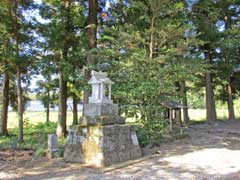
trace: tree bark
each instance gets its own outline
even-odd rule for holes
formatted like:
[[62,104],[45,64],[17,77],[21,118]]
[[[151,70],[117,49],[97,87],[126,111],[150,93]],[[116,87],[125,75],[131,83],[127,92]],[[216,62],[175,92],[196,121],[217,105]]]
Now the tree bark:
[[[47,97],[46,112],[46,124],[50,123],[49,122],[50,110],[50,100],[51,102],[50,97],[50,87],[47,87]],[[50,72],[47,76],[47,83],[49,84],[51,80],[51,76]]]
[[[226,86],[228,97],[228,120],[233,120],[237,119],[235,117],[235,115],[233,102],[232,89],[230,78],[229,76],[228,84],[226,85],[227,87]],[[225,30],[228,30],[229,26],[228,28],[228,23],[229,17],[225,16],[224,20],[225,26]],[[225,59],[225,63],[229,64],[228,58],[227,57],[224,51],[223,52]]]
[[19,59],[19,25],[17,11],[18,5],[18,1],[16,0],[12,0],[11,3],[12,6],[11,13],[13,20],[13,30],[15,43],[16,49],[16,58],[18,61],[16,65],[16,69],[17,73],[16,77],[17,81],[17,105],[18,123],[18,129],[19,127],[18,136],[18,142],[21,143],[23,142],[23,97],[21,79],[21,64],[18,59]]
[[153,57],[154,43],[154,26],[155,16],[153,13],[153,17],[151,19],[151,26],[150,30],[151,32],[150,37],[149,52],[149,58],[152,59]]
[[3,84],[2,95],[2,107],[0,121],[0,136],[7,136],[8,134],[7,128],[8,116],[9,97],[9,75],[6,71]]
[[50,123],[49,122],[50,108],[50,93],[48,90],[47,94],[48,102],[47,101],[46,112],[46,124]]
[[17,68],[17,96],[18,104],[17,109],[18,111],[17,115],[18,113],[18,125],[19,129],[18,134],[18,142],[21,143],[23,142],[23,97],[21,81],[21,69],[18,65]]
[[[187,95],[186,85],[185,81],[181,81],[180,84],[180,92],[183,98],[182,100],[182,104],[185,106],[188,106]],[[188,108],[184,108],[183,111],[183,122],[185,126],[188,126],[189,124],[190,118],[189,120]]]
[[67,83],[64,79],[64,76],[62,72],[60,72],[59,75],[59,102],[58,117],[57,132],[57,136],[59,137],[63,135],[66,135],[67,131],[66,127],[67,113]]
[[76,95],[74,93],[73,95],[73,125],[77,125],[78,123],[78,109],[77,108],[78,104],[78,100]]
[[232,89],[232,88],[230,81],[227,85],[228,100],[228,120],[236,120],[235,115],[233,102]]
[[[214,97],[214,93],[212,85],[212,76],[211,72],[206,72],[205,75],[205,79],[206,101],[206,118],[209,123],[213,123],[216,119],[216,111]],[[208,64],[210,64],[211,60],[210,54],[209,52],[205,52],[205,58]]]
[[[87,29],[88,47],[89,51],[87,56],[87,66],[91,66],[96,64],[96,59],[95,59],[93,54],[90,52],[92,48],[93,49],[96,48],[97,44],[96,40],[97,26],[97,12],[98,0],[88,0],[89,6],[87,24]],[[87,104],[90,93],[88,90],[85,90],[84,93],[84,104]],[[87,82],[90,78],[91,74],[91,70],[87,69],[85,72],[85,79]]]

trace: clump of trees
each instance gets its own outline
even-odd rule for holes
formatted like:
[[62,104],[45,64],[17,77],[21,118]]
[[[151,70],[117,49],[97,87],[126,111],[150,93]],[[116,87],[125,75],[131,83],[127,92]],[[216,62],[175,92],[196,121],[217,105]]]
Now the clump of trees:
[[[89,78],[91,69],[107,71],[116,83],[113,89],[113,97],[116,102],[125,107],[122,112],[126,115],[136,116],[145,131],[145,141],[151,141],[153,136],[157,140],[161,134],[159,129],[163,129],[164,115],[161,104],[167,100],[176,100],[187,106],[189,101],[188,95],[205,87],[206,117],[208,122],[213,123],[217,118],[215,101],[220,98],[228,103],[229,120],[235,119],[233,99],[238,96],[239,82],[240,46],[239,42],[240,26],[240,2],[236,0],[226,1],[200,0],[195,2],[168,0],[128,0],[116,1],[90,0],[86,1],[78,0],[43,0],[38,4],[34,1],[13,0],[9,1],[3,0],[0,4],[0,14],[2,18],[0,22],[0,63],[1,99],[0,135],[7,135],[7,118],[9,102],[16,101],[19,123],[19,132],[18,136],[19,142],[23,142],[23,117],[25,98],[29,90],[28,86],[33,74],[42,75],[43,79],[37,83],[40,87],[36,89],[39,98],[43,103],[46,110],[46,122],[49,122],[49,108],[51,104],[58,103],[59,110],[57,132],[58,136],[67,135],[67,129],[66,123],[67,101],[68,97],[73,99],[73,124],[78,124],[77,104],[80,100],[84,103],[88,103],[89,89],[86,83]],[[183,113],[183,120],[186,127],[189,122],[187,108]]]

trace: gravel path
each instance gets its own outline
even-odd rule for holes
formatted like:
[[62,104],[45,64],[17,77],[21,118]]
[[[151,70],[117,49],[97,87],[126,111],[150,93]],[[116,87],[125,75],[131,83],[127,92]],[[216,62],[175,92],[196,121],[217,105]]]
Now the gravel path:
[[240,179],[240,122],[220,122],[211,127],[205,124],[192,126],[188,129],[190,138],[188,138],[174,142],[165,144],[158,148],[158,154],[154,156],[154,158],[146,160],[124,168],[115,170],[111,172],[100,174],[92,169],[76,164],[68,164],[58,159],[50,161],[45,160],[37,161],[30,160],[9,162],[0,161],[0,179],[7,180],[13,179],[32,180],[38,180],[42,179],[51,180],[150,180],[173,179],[184,179],[211,180],[215,179],[232,180],[236,180]]

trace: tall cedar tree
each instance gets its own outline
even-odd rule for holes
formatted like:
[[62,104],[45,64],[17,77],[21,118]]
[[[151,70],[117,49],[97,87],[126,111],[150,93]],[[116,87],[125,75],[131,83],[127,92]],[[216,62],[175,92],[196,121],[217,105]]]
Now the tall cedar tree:
[[[7,119],[9,99],[10,95],[10,91],[9,84],[11,76],[16,75],[17,91],[17,102],[18,126],[18,139],[19,143],[23,143],[23,119],[24,103],[22,83],[23,78],[23,74],[27,75],[28,67],[33,65],[32,59],[29,57],[32,57],[34,53],[32,46],[31,26],[31,22],[27,20],[24,14],[27,10],[32,10],[34,5],[32,1],[10,0],[8,1],[1,1],[1,17],[4,17],[4,19],[1,23],[1,40],[1,45],[5,44],[5,50],[2,45],[1,52],[1,60],[0,64],[4,66],[4,84],[2,94],[3,92],[3,108],[1,112],[1,124],[4,124],[1,128],[1,134],[7,135]],[[16,101],[15,96],[13,101]]]
[[70,36],[72,29],[70,10],[71,10],[72,0],[64,0],[64,8],[66,16],[65,18],[66,18],[64,27],[65,29],[65,34],[62,53],[61,52],[59,67],[59,107],[58,116],[57,135],[59,136],[66,135],[67,131],[66,123],[67,117],[67,79],[65,75],[64,74],[64,66],[63,68],[64,61],[67,61],[68,57],[68,53],[70,45],[69,39],[70,40],[71,39]]
[[[232,81],[233,77],[230,77],[233,75],[236,68],[239,64],[237,60],[236,49],[236,45],[234,45],[234,41],[236,41],[238,37],[233,36],[231,32],[236,28],[238,28],[238,24],[240,20],[239,14],[240,12],[240,1],[236,0],[231,0],[227,1],[221,0],[216,4],[216,7],[220,13],[219,20],[223,22],[224,30],[222,34],[222,39],[220,42],[221,53],[223,61],[224,66],[224,73],[221,73],[221,75],[225,75],[223,80],[225,80],[225,89],[227,97],[228,111],[228,119],[230,120],[234,120],[236,119],[234,109],[233,96],[233,92]],[[223,69],[220,69],[221,72]]]
[[[25,73],[25,77],[29,66],[33,64],[32,59],[28,58],[34,55],[30,45],[33,41],[29,32],[33,29],[30,28],[31,24],[24,16],[24,11],[30,10],[33,6],[33,2],[31,1],[9,0],[11,1],[1,1],[1,9],[0,11],[2,19],[1,24],[1,36],[0,40],[1,48],[1,59],[0,63],[3,67],[4,78],[3,83],[2,93],[3,97],[3,103],[0,120],[2,125],[0,134],[7,135],[7,120],[9,99],[11,96],[11,101],[14,106],[16,101],[18,115],[19,127],[18,140],[20,143],[23,142],[23,113],[24,107],[22,85],[22,73]],[[16,96],[16,92],[10,93],[14,91],[12,87],[11,90],[9,86],[10,82],[10,79],[14,79],[14,75],[16,75],[17,89],[17,99]]]
[[[16,65],[16,70],[17,88],[17,100],[18,104],[17,108],[18,120],[18,139],[19,143],[22,143],[23,141],[23,98],[21,76],[22,76],[21,62],[18,61]],[[19,55],[19,46],[20,36],[19,32],[20,26],[18,19],[18,8],[19,4],[18,0],[11,0],[11,14],[13,26],[13,36],[15,43],[15,50],[16,56],[18,59]]]
[[[43,19],[48,20],[40,26],[42,27],[40,32],[46,41],[45,44],[45,50],[49,53],[46,53],[44,59],[50,58],[51,63],[56,64],[59,82],[59,89],[58,104],[59,104],[57,128],[56,132],[58,136],[66,135],[67,131],[66,120],[67,122],[67,98],[71,90],[69,86],[75,79],[74,73],[76,72],[75,69],[80,67],[83,64],[81,56],[82,57],[84,53],[83,47],[79,47],[83,32],[84,28],[82,27],[85,21],[83,14],[84,11],[82,5],[76,0],[63,0],[65,1],[57,0],[44,0],[40,10],[40,13]],[[44,61],[40,62],[44,64]]]
[[0,26],[1,26],[0,33],[0,72],[2,75],[2,81],[0,87],[1,92],[0,93],[0,136],[2,135],[6,136],[8,134],[7,129],[8,112],[9,98],[9,84],[10,78],[8,65],[9,63],[9,58],[10,60],[8,53],[10,49],[9,44],[10,34],[8,31],[9,12],[8,3],[6,0],[0,2],[1,9],[0,11],[0,15],[2,18]]
[[[90,75],[91,71],[89,68],[92,66],[96,65],[96,60],[91,50],[97,47],[97,41],[96,37],[97,33],[97,27],[98,25],[97,20],[98,4],[98,0],[89,0],[88,3],[88,9],[87,28],[87,35],[88,47],[87,62],[86,60],[87,69],[85,73],[85,79],[87,82],[90,78]],[[84,104],[87,103],[88,103],[89,91],[87,90],[85,90],[84,95]]]
[[[217,15],[216,14],[216,10],[214,6],[215,5],[213,1],[201,0],[199,0],[193,7],[193,11],[195,19],[194,20],[195,25],[198,32],[199,34],[200,32],[199,38],[203,40],[206,43],[200,47],[204,55],[205,60],[206,64],[212,65],[213,63],[213,54],[212,54],[214,50],[213,45],[217,40],[217,32],[215,24]],[[216,119],[216,114],[215,99],[214,95],[213,78],[212,70],[209,68],[210,69],[205,72],[205,81],[206,103],[206,118],[209,123],[213,123]]]
[[0,137],[1,135],[5,136],[8,135],[7,127],[8,113],[9,97],[9,81],[10,81],[9,77],[9,73],[6,71],[4,74],[4,78],[3,83],[2,90],[1,94],[2,93],[0,100],[2,101],[1,104],[2,102],[2,107],[0,107],[1,108],[0,121]]

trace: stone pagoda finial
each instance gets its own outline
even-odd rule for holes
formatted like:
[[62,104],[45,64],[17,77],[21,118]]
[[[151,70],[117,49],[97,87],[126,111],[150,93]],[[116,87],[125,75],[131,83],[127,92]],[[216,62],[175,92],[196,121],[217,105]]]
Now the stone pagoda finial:
[[[111,85],[115,83],[113,82],[107,77],[107,73],[103,72],[99,71],[101,72],[92,71],[91,74],[91,78],[88,82],[92,87],[92,94],[89,98],[89,103],[111,104],[113,103],[111,99]],[[108,96],[106,96],[106,88],[108,88]]]

